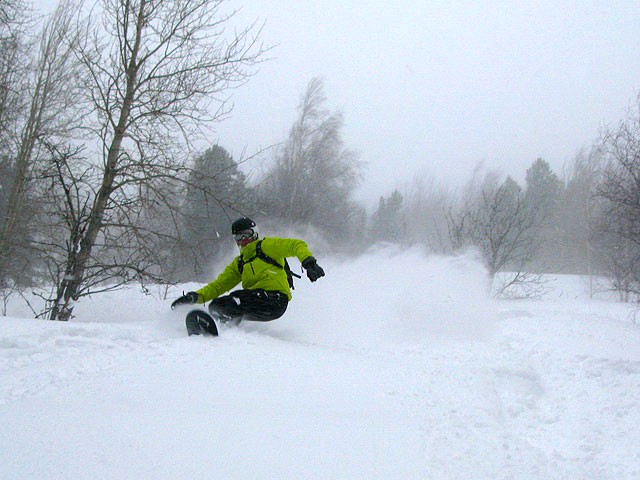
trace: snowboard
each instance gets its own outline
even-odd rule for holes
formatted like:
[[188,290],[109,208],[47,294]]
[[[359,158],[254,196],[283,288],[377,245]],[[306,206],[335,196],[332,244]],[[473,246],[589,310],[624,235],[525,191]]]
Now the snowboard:
[[187,314],[185,322],[187,330],[189,336],[207,334],[214,336],[218,336],[218,330],[214,320],[209,314],[201,310],[193,310]]

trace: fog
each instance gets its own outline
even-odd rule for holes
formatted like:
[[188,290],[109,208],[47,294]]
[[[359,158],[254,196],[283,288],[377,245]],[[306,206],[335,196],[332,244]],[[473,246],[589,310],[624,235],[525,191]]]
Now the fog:
[[329,107],[343,112],[345,120],[344,137],[346,147],[356,150],[367,165],[364,183],[357,196],[372,201],[420,173],[454,185],[468,180],[479,161],[522,180],[527,167],[539,156],[547,160],[558,174],[579,148],[590,146],[604,127],[618,122],[637,93],[640,70],[640,1],[502,1],[484,2],[384,1],[351,2],[311,0],[303,2],[245,0],[231,3],[242,8],[238,20],[265,22],[261,38],[272,48],[267,61],[251,81],[233,94],[234,114],[216,128],[216,139],[236,157],[283,141],[295,117],[295,109],[308,81],[317,75],[324,78]]
[[[640,0],[564,0],[475,2],[471,1],[367,1],[307,0],[303,2],[247,0],[228,1],[226,9],[238,9],[235,19],[238,26],[263,25],[259,39],[271,49],[251,81],[232,92],[233,113],[214,128],[210,143],[219,143],[238,160],[284,141],[295,118],[298,101],[311,77],[323,77],[328,107],[344,114],[344,146],[358,152],[366,166],[363,182],[355,197],[371,203],[420,174],[454,186],[466,182],[480,161],[487,168],[496,168],[522,182],[527,167],[538,157],[546,159],[558,174],[580,148],[590,146],[604,128],[618,123],[637,94],[640,75]],[[248,170],[259,170],[272,154],[268,151],[244,165]],[[57,4],[55,0],[36,0],[33,6],[45,11]]]

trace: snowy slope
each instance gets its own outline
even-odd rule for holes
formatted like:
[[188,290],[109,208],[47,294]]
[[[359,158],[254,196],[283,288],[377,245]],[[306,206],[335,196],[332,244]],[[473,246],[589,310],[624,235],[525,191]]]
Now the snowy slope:
[[186,337],[183,325],[184,310],[171,312],[169,303],[132,289],[98,296],[79,303],[75,320],[67,324],[30,320],[18,304],[8,317],[0,317],[0,479],[176,479],[640,479],[640,328],[632,323],[630,307],[609,301],[587,299],[579,279],[561,277],[563,296],[557,290],[545,301],[493,301],[486,298],[487,278],[482,266],[472,257],[427,257],[417,250],[401,253],[386,249],[354,261],[322,261],[328,276],[315,284],[299,280],[288,313],[278,321],[223,329],[220,337]]

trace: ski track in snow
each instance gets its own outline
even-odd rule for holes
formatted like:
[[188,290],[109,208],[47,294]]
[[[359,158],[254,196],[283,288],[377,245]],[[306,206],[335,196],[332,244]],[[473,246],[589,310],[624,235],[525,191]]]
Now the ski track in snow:
[[[375,283],[353,288],[356,277],[362,285],[362,264],[327,264],[337,283],[299,284],[287,316],[275,322],[221,329],[221,338],[184,336],[183,312],[168,312],[168,303],[129,293],[140,305],[117,319],[117,304],[96,299],[69,324],[0,317],[0,419],[7,433],[0,438],[1,478],[227,478],[578,479],[640,479],[640,333],[627,317],[628,306],[584,300],[495,302],[483,298],[482,274],[472,259],[426,259],[413,252],[376,263],[395,282],[392,290]],[[416,280],[427,283],[433,291],[415,297]],[[421,267],[410,279],[393,272],[414,268]]]

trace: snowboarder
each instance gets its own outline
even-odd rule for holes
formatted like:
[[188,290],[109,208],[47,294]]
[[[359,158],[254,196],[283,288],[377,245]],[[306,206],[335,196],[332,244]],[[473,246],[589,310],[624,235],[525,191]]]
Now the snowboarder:
[[[233,260],[214,281],[194,292],[189,292],[173,302],[171,308],[181,305],[211,302],[208,307],[211,316],[200,310],[194,310],[187,315],[187,330],[190,335],[207,332],[217,336],[217,329],[213,317],[223,323],[230,322],[238,324],[241,320],[262,321],[269,321],[279,318],[285,313],[288,303],[291,299],[292,274],[286,261],[287,257],[298,257],[310,281],[314,282],[325,275],[324,271],[317,263],[304,241],[290,238],[267,237],[260,240],[256,223],[248,217],[242,217],[232,223],[232,233],[241,253]],[[242,289],[234,291],[227,295],[221,295],[242,282]]]

